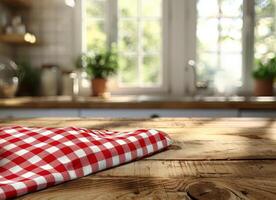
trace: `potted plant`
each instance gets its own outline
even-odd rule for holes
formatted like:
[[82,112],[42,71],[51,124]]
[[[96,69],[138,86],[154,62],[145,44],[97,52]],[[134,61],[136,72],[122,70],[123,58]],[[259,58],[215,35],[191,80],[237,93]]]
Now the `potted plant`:
[[253,76],[255,80],[255,90],[254,92],[256,96],[273,96],[273,88],[274,80],[276,76],[276,55],[275,57],[270,59],[266,62],[262,62],[261,60],[257,60],[257,67],[253,72]]
[[91,76],[92,80],[92,90],[93,96],[101,96],[105,94],[107,90],[107,79],[111,76],[117,73],[118,65],[118,59],[117,52],[114,46],[109,49],[104,49],[91,55],[87,55],[86,58],[86,66],[88,74]]

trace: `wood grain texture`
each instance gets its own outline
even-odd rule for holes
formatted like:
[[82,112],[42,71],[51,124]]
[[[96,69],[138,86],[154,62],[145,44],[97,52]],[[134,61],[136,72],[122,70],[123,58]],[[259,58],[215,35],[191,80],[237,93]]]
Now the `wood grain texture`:
[[169,160],[228,160],[251,159],[255,160],[276,159],[276,122],[272,119],[261,119],[257,120],[247,119],[203,119],[199,120],[185,119],[173,119],[133,120],[108,120],[102,119],[94,120],[84,119],[80,120],[76,119],[67,119],[69,120],[54,119],[18,120],[8,121],[4,124],[15,124],[37,126],[76,126],[94,129],[131,130],[142,128],[152,128],[159,129],[166,132],[170,135],[174,142],[173,146],[167,151],[151,157],[150,160],[160,160],[164,159]]
[[167,132],[174,141],[174,145],[164,152],[155,155],[149,158],[104,171],[38,192],[18,198],[28,200],[45,199],[94,199],[98,200],[129,199],[183,199],[192,200],[197,199],[201,200],[232,199],[257,199],[276,199],[276,119],[226,119],[221,118],[207,119],[142,119],[138,120],[116,119],[92,119],[56,118],[21,120],[0,120],[0,126],[13,125],[61,127],[66,126],[75,126],[96,129],[129,130],[140,128],[155,128]]
[[152,199],[161,200],[165,199],[176,200],[184,199],[191,200],[198,199],[202,200],[209,199],[207,200],[250,199],[270,199],[272,200],[276,198],[275,189],[276,185],[275,179],[265,179],[229,178],[186,178],[180,179],[148,178],[129,178],[111,177],[101,178],[90,176],[78,180],[65,183],[61,185],[38,192],[24,196],[18,199],[27,200],[39,200],[43,199],[60,200],[76,199],[91,200],[103,200],[118,199],[122,200],[129,199],[137,200]]
[[109,98],[81,97],[73,99],[70,97],[27,97],[8,99],[4,99],[0,100],[0,108],[38,108],[42,109],[51,108],[63,109],[68,108],[77,108],[106,109],[258,109],[267,110],[276,109],[276,98],[272,97],[254,98],[243,98],[245,97],[233,98],[205,97],[198,98],[194,97],[180,98],[141,96],[113,96],[115,97]]
[[166,178],[181,179],[186,177],[209,178],[217,178],[228,177],[237,178],[241,177],[246,178],[251,178],[255,176],[261,178],[276,178],[276,166],[276,162],[275,160],[241,161],[168,161],[164,160],[160,161],[152,160],[142,160],[115,168],[101,172],[95,174],[95,176],[102,177],[137,177]]

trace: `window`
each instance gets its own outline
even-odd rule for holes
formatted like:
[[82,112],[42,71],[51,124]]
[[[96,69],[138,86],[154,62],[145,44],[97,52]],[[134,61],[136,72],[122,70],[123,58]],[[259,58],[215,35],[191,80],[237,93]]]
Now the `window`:
[[119,61],[120,70],[117,79],[118,88],[158,88],[162,87],[163,81],[163,62],[162,51],[163,47],[162,18],[162,8],[163,3],[162,0],[115,0],[111,1],[107,0],[90,0],[85,2],[85,20],[86,40],[85,42],[87,51],[97,51],[97,49],[105,47],[114,42],[118,43]]
[[242,76],[242,39],[243,17],[243,12],[242,8],[243,4],[241,0],[198,0],[197,7],[198,18],[197,21],[197,77],[199,81],[208,82],[212,86],[226,82],[233,84],[236,86],[241,86]]
[[[138,88],[140,92],[149,91],[169,91],[174,95],[189,94],[189,87],[193,84],[191,76],[185,69],[190,60],[196,60],[196,70],[197,80],[203,83],[208,82],[209,89],[206,93],[210,94],[222,84],[224,88],[230,86],[242,92],[250,92],[252,87],[251,82],[252,78],[251,74],[254,58],[262,58],[269,57],[276,52],[276,0],[191,0],[187,1],[159,0],[84,0],[86,12],[86,40],[85,44],[88,50],[95,50],[99,47],[109,45],[114,41],[118,44],[121,68],[117,80],[119,91],[130,87],[132,92]],[[167,74],[165,70],[169,70]]]
[[255,57],[259,59],[262,58],[266,58],[271,56],[275,53],[276,53],[276,19],[276,0],[256,0],[255,9],[256,13],[255,42]]
[[107,41],[106,26],[107,25],[106,20],[106,13],[107,1],[105,0],[89,0],[85,1],[85,21],[86,21],[85,25],[86,33],[85,37],[86,41],[86,50],[90,51],[91,50],[97,50],[98,48],[102,48],[106,46]]
[[[220,84],[234,85],[238,87],[243,85],[242,81],[250,82],[251,73],[253,65],[252,62],[253,57],[260,59],[268,58],[274,55],[276,51],[276,0],[255,0],[255,8],[254,1],[248,0],[198,0],[197,3],[197,50],[196,56],[198,64],[197,67],[197,77],[199,81],[208,82],[209,86],[217,88]],[[247,43],[253,43],[255,38],[255,49],[251,48],[249,49],[242,49],[253,46]],[[254,23],[245,23],[245,20],[254,21]],[[252,30],[255,22],[255,36]],[[252,40],[244,37],[252,37]],[[244,13],[247,12],[246,17]],[[250,55],[252,53],[252,59]]]

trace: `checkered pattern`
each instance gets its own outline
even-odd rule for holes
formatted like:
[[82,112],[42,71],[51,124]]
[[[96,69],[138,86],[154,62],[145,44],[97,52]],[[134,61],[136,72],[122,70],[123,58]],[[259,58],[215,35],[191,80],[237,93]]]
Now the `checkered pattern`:
[[11,198],[35,191],[81,177],[112,167],[138,159],[147,156],[164,149],[171,144],[171,140],[165,133],[155,130],[140,130],[128,132],[102,131],[71,127],[65,128],[32,128],[17,126],[11,127],[0,127],[0,199],[4,199]]

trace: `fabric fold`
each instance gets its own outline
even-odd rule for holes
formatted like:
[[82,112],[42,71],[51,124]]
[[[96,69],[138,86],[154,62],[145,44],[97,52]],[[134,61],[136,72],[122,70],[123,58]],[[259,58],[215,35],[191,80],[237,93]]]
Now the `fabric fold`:
[[142,129],[128,132],[101,130],[93,130],[73,127],[59,128],[26,127],[18,126],[12,126],[10,127],[0,127],[0,199],[5,199],[12,198],[36,191],[55,185],[95,173],[99,171],[113,167],[149,156],[165,149],[173,143],[168,135],[161,131],[150,129]]

